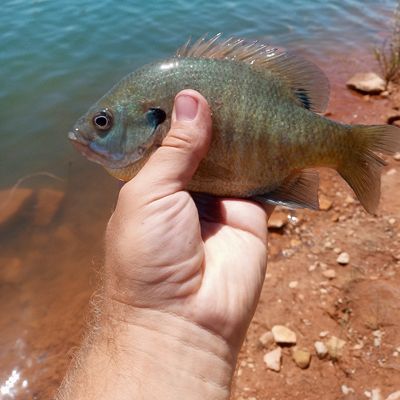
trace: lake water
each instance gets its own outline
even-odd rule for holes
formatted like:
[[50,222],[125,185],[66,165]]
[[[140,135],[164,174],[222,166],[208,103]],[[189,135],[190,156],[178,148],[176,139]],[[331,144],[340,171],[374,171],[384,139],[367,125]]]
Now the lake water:
[[66,194],[56,219],[47,226],[36,226],[28,215],[6,231],[0,232],[0,269],[10,262],[20,266],[18,276],[0,283],[0,399],[19,398],[49,398],[65,368],[69,348],[77,342],[83,323],[82,312],[93,288],[94,272],[101,264],[102,232],[112,209],[118,186],[100,167],[88,162],[75,152],[65,136],[78,117],[116,82],[128,73],[145,63],[171,55],[190,36],[196,38],[208,32],[261,40],[301,52],[323,67],[346,69],[346,63],[363,56],[370,61],[374,45],[380,45],[390,29],[395,0],[361,0],[211,1],[165,1],[21,0],[3,0],[0,15],[0,189],[10,187],[23,177],[43,171],[56,174],[62,181],[43,176],[34,176],[24,181],[22,185],[35,188],[52,187]]

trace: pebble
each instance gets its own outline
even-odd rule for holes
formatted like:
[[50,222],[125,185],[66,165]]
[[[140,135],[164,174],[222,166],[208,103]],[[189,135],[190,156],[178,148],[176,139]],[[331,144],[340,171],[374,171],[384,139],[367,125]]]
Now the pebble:
[[0,229],[5,227],[23,213],[28,205],[33,196],[33,190],[28,188],[18,188],[14,189],[9,189],[0,191]]
[[374,336],[374,340],[373,340],[375,348],[376,347],[380,347],[382,339],[382,335],[383,335],[382,331],[378,330],[376,330],[372,332],[373,336]]
[[274,339],[277,344],[296,344],[297,339],[296,337],[296,333],[291,330],[288,328],[282,325],[276,325],[272,327],[272,332]]
[[39,190],[37,196],[37,200],[35,208],[34,220],[34,224],[40,226],[45,226],[50,224],[59,210],[62,202],[65,196],[65,193],[61,191],[52,189],[45,188]]
[[280,347],[277,348],[269,352],[264,355],[263,359],[268,369],[279,372],[281,368],[281,365],[282,351]]
[[291,281],[290,283],[289,281],[288,287],[292,289],[297,288],[298,284],[298,281]]
[[303,369],[305,369],[309,367],[311,360],[311,355],[309,351],[308,350],[300,349],[296,347],[294,347],[292,351],[292,357],[297,366]]
[[328,352],[328,353],[332,359],[336,359],[335,360],[340,358],[342,354],[342,351],[346,343],[347,342],[335,336],[333,336],[327,341],[326,345]]
[[275,211],[269,219],[268,222],[268,228],[278,230],[282,229],[288,222],[288,215],[285,213],[281,211]]
[[331,200],[326,196],[322,194],[319,197],[319,205],[320,210],[327,211],[331,209],[333,204]]
[[400,390],[397,391],[392,393],[385,399],[388,400],[400,400]]
[[346,82],[347,87],[358,91],[363,93],[372,94],[379,94],[384,91],[385,91],[386,85],[385,81],[379,76],[373,72],[367,72],[365,73],[357,73],[351,78]]
[[262,346],[266,348],[267,348],[272,344],[274,343],[274,339],[273,335],[271,331],[267,331],[259,337],[259,341]]
[[328,336],[329,332],[330,331],[321,331],[319,334],[320,337],[323,338],[327,336]]
[[320,341],[316,341],[315,343],[314,341],[314,347],[317,355],[319,359],[323,359],[328,354],[328,350],[324,343]]
[[399,161],[400,161],[400,152],[396,152],[393,156],[394,160]]
[[342,386],[341,384],[341,390],[344,395],[347,395],[351,393],[354,393],[354,389],[347,386],[348,385],[343,384]]
[[371,400],[382,400],[381,392],[379,388],[378,388],[371,390]]
[[332,250],[337,254],[338,254],[342,252],[341,248],[337,247],[336,247]]
[[322,275],[327,278],[329,279],[333,279],[336,278],[336,274],[335,270],[331,269],[327,269],[329,270],[322,271]]
[[340,253],[336,260],[338,264],[343,265],[347,265],[350,261],[350,257],[348,253],[347,252],[344,252]]

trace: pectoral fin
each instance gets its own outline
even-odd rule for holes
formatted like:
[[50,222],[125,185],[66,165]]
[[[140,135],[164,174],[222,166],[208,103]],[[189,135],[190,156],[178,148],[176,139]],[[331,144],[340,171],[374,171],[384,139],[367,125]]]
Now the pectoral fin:
[[257,201],[274,205],[279,205],[291,208],[308,208],[318,210],[319,208],[318,194],[319,180],[319,175],[317,171],[309,170],[304,170],[299,172],[298,172],[291,175],[285,180],[282,186],[271,192],[259,195],[253,196],[250,198]]

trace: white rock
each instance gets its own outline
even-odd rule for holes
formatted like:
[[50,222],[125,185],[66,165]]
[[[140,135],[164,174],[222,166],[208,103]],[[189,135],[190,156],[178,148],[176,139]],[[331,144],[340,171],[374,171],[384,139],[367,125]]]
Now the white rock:
[[332,359],[337,359],[341,357],[342,353],[342,351],[346,343],[347,342],[335,336],[332,336],[328,341],[326,344],[328,351],[329,354]]
[[296,333],[291,330],[288,328],[282,325],[276,325],[272,327],[272,332],[275,342],[279,344],[296,344],[297,339],[296,337]]
[[400,390],[395,392],[394,392],[389,395],[386,399],[387,400],[400,400]]
[[260,336],[259,341],[265,348],[269,347],[273,342],[274,344],[274,339],[273,335],[271,331],[267,331],[269,332],[266,332]]
[[289,285],[289,288],[293,289],[297,287],[298,285],[298,281],[290,281],[288,287]]
[[281,363],[282,351],[280,347],[277,348],[269,352],[264,355],[263,359],[268,369],[279,372],[281,367]]
[[318,358],[322,359],[323,358],[327,355],[328,351],[328,350],[324,343],[320,341],[316,341],[314,344],[314,346],[316,353],[318,357]]
[[350,257],[348,253],[347,252],[343,252],[341,253],[340,253],[336,260],[338,264],[343,265],[347,265],[349,263],[350,259]]
[[341,390],[344,395],[347,395],[353,392],[354,394],[354,389],[347,386],[348,385],[343,384],[342,386],[341,384]]
[[400,161],[400,152],[396,152],[393,156],[394,160],[399,161]]
[[330,331],[321,331],[319,334],[320,337],[323,338],[327,336],[328,336],[329,332]]
[[378,388],[371,390],[371,400],[382,400],[381,392],[379,388]]
[[374,340],[373,340],[375,348],[376,347],[380,347],[382,340],[383,332],[379,330],[374,330],[376,331],[373,331]]
[[368,72],[366,73],[359,73],[355,74],[352,78],[347,81],[346,85],[350,88],[365,93],[378,94],[384,91],[386,87],[386,83],[381,77],[376,74],[372,72]]

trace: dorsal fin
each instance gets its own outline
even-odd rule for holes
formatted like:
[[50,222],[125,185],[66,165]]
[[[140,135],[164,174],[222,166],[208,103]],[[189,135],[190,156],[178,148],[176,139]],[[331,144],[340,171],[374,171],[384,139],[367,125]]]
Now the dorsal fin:
[[201,38],[192,44],[190,39],[180,48],[176,51],[176,57],[187,57],[213,59],[223,59],[246,63],[258,69],[265,69],[277,76],[287,85],[300,105],[315,112],[324,112],[326,108],[329,98],[329,82],[325,75],[317,66],[301,57],[256,41],[247,41],[243,39],[233,38],[222,39],[222,35],[220,33],[209,39],[206,36]]

